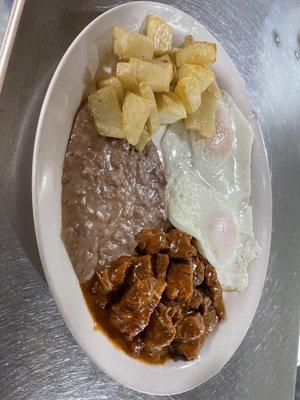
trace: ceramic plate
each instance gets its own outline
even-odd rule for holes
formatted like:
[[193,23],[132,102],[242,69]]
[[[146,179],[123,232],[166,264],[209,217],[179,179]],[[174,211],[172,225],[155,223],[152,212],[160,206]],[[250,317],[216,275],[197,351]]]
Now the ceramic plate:
[[195,39],[216,42],[215,38],[200,24],[190,16],[173,7],[158,3],[140,1],[121,5],[106,12],[89,24],[77,37],[66,52],[58,66],[49,86],[42,108],[37,129],[33,160],[32,189],[34,219],[38,246],[46,278],[61,314],[75,339],[97,366],[122,384],[139,391],[155,394],[174,394],[188,390],[202,383],[218,372],[229,360],[237,349],[244,337],[254,316],[263,288],[268,262],[271,231],[271,195],[269,170],[262,136],[256,119],[250,117],[253,109],[250,99],[240,76],[224,49],[218,44],[218,56],[215,69],[220,86],[230,93],[251,124],[254,134],[254,143],[252,155],[252,203],[254,215],[254,228],[257,239],[262,249],[261,255],[250,266],[250,283],[248,289],[241,294],[227,293],[224,298],[227,309],[227,318],[207,340],[198,358],[192,361],[171,361],[162,366],[152,366],[129,357],[116,347],[100,332],[95,330],[70,261],[60,237],[61,225],[61,181],[63,161],[74,117],[88,87],[95,77],[99,64],[104,62],[108,51],[112,49],[112,28],[118,24],[130,30],[137,30],[149,13],[160,16],[174,27],[176,32],[175,39],[181,41],[186,34],[192,34]]

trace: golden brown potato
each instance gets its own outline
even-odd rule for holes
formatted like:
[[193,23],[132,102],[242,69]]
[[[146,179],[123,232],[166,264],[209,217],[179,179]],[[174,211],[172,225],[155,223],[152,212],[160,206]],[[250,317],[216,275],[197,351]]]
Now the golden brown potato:
[[170,54],[165,54],[159,57],[153,58],[151,61],[155,63],[156,62],[167,62],[172,63],[172,61],[169,55]]
[[138,151],[142,151],[147,144],[151,140],[152,136],[151,132],[150,134],[146,129],[144,129],[136,146],[135,147]]
[[202,42],[194,42],[185,47],[181,49],[176,52],[176,63],[179,67],[185,64],[191,64],[208,65],[214,63],[216,60],[216,44],[212,43]]
[[138,85],[131,66],[130,63],[124,62],[118,62],[116,68],[116,73],[117,77],[121,83],[125,91],[125,92],[130,91],[134,93],[139,93]]
[[132,57],[141,58],[139,59],[148,60],[152,59],[153,55],[153,48],[154,50],[153,42],[150,38],[144,35],[137,33],[133,32],[129,32],[124,29],[120,27],[114,27],[114,53],[118,56],[123,59],[128,59]]
[[122,109],[123,130],[126,138],[129,143],[134,146],[138,144],[139,140],[151,111],[152,105],[151,101],[147,100],[140,96],[130,92],[127,92],[125,98]]
[[173,68],[172,64],[163,62],[156,63],[148,62],[143,61],[136,58],[130,58],[130,65],[132,66],[132,70],[136,78],[137,82],[145,82],[149,83],[154,93],[155,92],[168,92],[169,88],[173,75]]
[[180,97],[185,107],[188,114],[195,112],[199,107],[201,103],[201,95],[203,91],[201,83],[197,76],[193,74],[190,74],[179,80],[177,84],[175,89],[175,93]]
[[200,135],[207,138],[211,138],[215,135],[216,125],[215,121],[216,107],[216,103],[217,99],[215,95],[210,92],[211,91],[206,90],[202,95],[202,101],[201,105],[197,111],[193,114],[189,114],[185,120],[185,124],[188,129],[192,129],[197,131]]
[[120,104],[115,90],[111,87],[105,87],[89,95],[88,100],[89,106],[95,121],[96,126],[100,135],[109,137],[118,138],[124,138],[125,136],[123,129],[122,120],[122,114]]
[[195,74],[193,75],[197,76],[201,83],[202,89],[203,92],[210,84],[214,82],[215,78],[215,75],[213,71],[199,65],[193,64],[185,64],[178,69],[178,73],[179,79],[181,79],[188,75]]
[[173,77],[171,82],[176,83],[178,80],[177,68],[175,64],[173,62],[169,54],[164,54],[164,55],[152,59],[151,62],[155,63],[159,63],[161,62],[165,63],[169,63],[172,65],[173,69]]
[[170,52],[172,48],[173,31],[173,27],[166,23],[160,18],[156,16],[151,15],[147,17],[147,36],[153,41],[154,47],[154,55],[156,56],[164,54]]
[[145,82],[141,82],[139,85],[139,89],[142,97],[150,101],[152,105],[151,113],[150,114],[147,123],[147,128],[150,134],[154,133],[158,130],[160,125],[159,120],[159,116],[155,98],[154,94],[151,87],[149,83]]
[[96,82],[96,86],[99,90],[100,89],[104,87],[111,87],[116,91],[120,105],[122,106],[124,100],[125,94],[123,87],[119,79],[118,78],[113,76],[113,77],[102,78]]
[[156,95],[157,107],[158,107],[159,115],[160,125],[165,125],[173,123],[181,119],[186,118],[187,114],[184,106],[180,98],[176,94],[172,92],[168,92],[168,93]]

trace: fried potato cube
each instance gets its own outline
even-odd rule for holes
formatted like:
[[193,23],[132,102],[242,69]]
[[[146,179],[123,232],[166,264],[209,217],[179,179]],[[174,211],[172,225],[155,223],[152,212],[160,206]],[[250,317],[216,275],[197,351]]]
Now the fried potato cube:
[[149,133],[145,128],[142,133],[136,146],[135,145],[136,150],[141,151],[142,151],[151,139],[153,134]]
[[175,89],[175,93],[180,97],[185,107],[188,114],[195,112],[199,107],[201,103],[201,95],[203,91],[201,82],[196,75],[190,74],[179,80],[177,84]]
[[199,80],[201,84],[202,92],[212,83],[215,81],[215,75],[213,71],[199,65],[193,64],[184,64],[183,66],[178,69],[178,73],[179,79],[181,79],[189,75],[194,74]]
[[121,83],[126,93],[128,91],[135,93],[138,93],[138,85],[135,77],[133,73],[132,67],[130,63],[124,62],[118,62],[116,68],[116,73],[117,77]]
[[214,63],[216,60],[216,44],[212,43],[202,42],[194,42],[176,52],[176,63],[179,67],[185,64],[191,64],[208,65]]
[[153,57],[152,62],[156,63],[154,62],[167,62],[172,63],[172,61],[169,55],[170,54],[165,54],[159,57],[154,58]]
[[138,144],[140,137],[142,133],[147,120],[150,114],[152,105],[150,101],[145,99],[140,96],[130,92],[127,92],[125,98],[122,109],[122,116],[124,132],[127,142],[134,146]]
[[123,87],[119,79],[118,78],[113,76],[114,77],[109,77],[101,79],[96,82],[96,87],[99,89],[106,87],[111,87],[116,91],[120,105],[122,106],[124,100],[125,94]]
[[136,78],[137,82],[145,82],[149,83],[154,93],[155,92],[168,92],[169,88],[173,75],[173,65],[170,63],[159,62],[159,63],[146,62],[135,58],[131,58],[130,61],[134,75]]
[[157,104],[159,115],[160,125],[165,125],[173,123],[181,119],[186,118],[187,114],[186,115],[186,110],[180,98],[176,94],[172,92],[168,92],[168,93],[156,95]]
[[157,57],[151,60],[151,62],[156,63],[169,63],[172,65],[173,69],[173,77],[171,82],[173,82],[177,83],[178,79],[177,68],[175,64],[172,60],[169,54],[166,54],[159,57]]
[[149,83],[145,82],[141,82],[139,85],[139,89],[142,97],[150,101],[152,105],[151,112],[148,119],[147,124],[147,128],[150,134],[152,134],[156,132],[159,128],[160,124],[159,119],[159,115],[155,98],[154,94],[151,87]]
[[139,58],[144,60],[148,60],[152,59],[154,47],[153,42],[150,38],[145,35],[133,32],[129,32],[122,28],[118,26],[114,28],[114,53],[118,56],[123,59],[129,59],[133,57]]
[[185,120],[185,124],[188,129],[192,129],[197,131],[200,135],[207,138],[211,138],[215,135],[216,127],[215,117],[216,113],[216,103],[217,99],[215,95],[210,92],[211,91],[206,90],[202,95],[202,101],[201,105],[198,110],[194,113],[187,116]]
[[154,54],[155,56],[164,54],[170,52],[172,48],[173,31],[173,27],[168,24],[158,17],[153,15],[147,16],[147,28],[146,26],[147,36],[153,41],[154,47]]
[[123,129],[122,120],[122,115],[121,108],[116,91],[111,87],[105,87],[93,93],[88,97],[88,103],[93,116],[95,121],[96,126],[100,135],[109,137],[118,138],[124,138],[125,136]]

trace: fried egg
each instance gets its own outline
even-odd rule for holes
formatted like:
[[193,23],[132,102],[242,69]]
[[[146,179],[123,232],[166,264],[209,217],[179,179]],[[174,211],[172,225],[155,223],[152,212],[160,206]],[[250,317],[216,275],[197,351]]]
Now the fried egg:
[[241,291],[248,286],[248,265],[259,253],[259,247],[254,238],[252,223],[252,211],[249,201],[251,193],[251,151],[253,140],[253,133],[246,119],[227,93],[222,92],[222,98],[217,102],[216,119],[216,134],[212,139],[200,138],[197,134],[186,130],[182,122],[171,125],[167,130],[161,144],[162,151],[166,167],[167,181],[166,197],[168,206],[169,219],[174,226],[196,237],[199,250],[217,270],[219,279],[224,289]]

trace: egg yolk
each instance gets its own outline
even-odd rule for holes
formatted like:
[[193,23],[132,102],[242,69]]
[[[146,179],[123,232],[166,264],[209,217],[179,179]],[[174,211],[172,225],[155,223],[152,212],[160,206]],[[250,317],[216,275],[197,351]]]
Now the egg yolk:
[[237,243],[237,228],[234,220],[232,216],[225,213],[219,210],[215,210],[209,214],[207,218],[207,236],[213,255],[217,262],[221,265],[226,265],[230,260],[234,254]]
[[231,125],[228,111],[226,107],[220,102],[218,102],[216,113],[216,133],[214,137],[210,139],[203,139],[203,155],[206,160],[212,162],[217,163],[224,164],[231,155],[233,150],[234,144],[234,130]]

